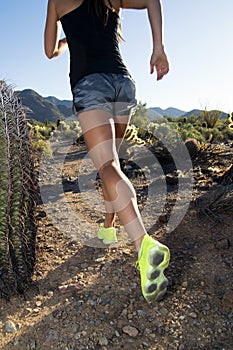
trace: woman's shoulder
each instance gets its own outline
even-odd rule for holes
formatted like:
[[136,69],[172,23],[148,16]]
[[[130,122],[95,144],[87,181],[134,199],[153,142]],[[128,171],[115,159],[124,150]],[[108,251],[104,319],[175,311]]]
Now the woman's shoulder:
[[85,0],[48,0],[52,2],[53,2],[54,5],[56,10],[57,16],[59,18],[79,7]]

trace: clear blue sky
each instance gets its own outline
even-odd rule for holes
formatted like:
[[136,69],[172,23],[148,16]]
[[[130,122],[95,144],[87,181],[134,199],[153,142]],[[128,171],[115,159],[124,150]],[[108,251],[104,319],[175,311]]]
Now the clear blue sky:
[[[185,0],[169,1],[163,0],[164,22],[164,41],[171,68],[169,73],[161,82],[156,82],[155,76],[149,75],[149,60],[151,52],[151,36],[146,11],[124,10],[122,15],[123,33],[126,42],[121,45],[121,50],[126,64],[137,84],[137,98],[151,107],[158,106],[162,108],[173,107],[188,111],[194,108],[218,109],[228,112],[233,111],[233,22],[232,18],[233,10],[233,0],[213,0],[209,1],[203,0],[189,1]],[[67,53],[60,57],[49,61],[44,54],[43,47],[43,37],[47,0],[35,1],[21,0],[1,1],[1,19],[0,23],[1,43],[0,66],[0,79],[4,79],[17,90],[32,88],[44,97],[51,95],[61,99],[71,99],[70,87],[68,78],[69,64],[69,57]]]

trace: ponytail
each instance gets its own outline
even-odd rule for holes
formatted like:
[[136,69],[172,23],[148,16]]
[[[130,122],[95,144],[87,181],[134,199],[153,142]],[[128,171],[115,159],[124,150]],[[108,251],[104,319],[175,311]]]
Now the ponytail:
[[[104,25],[106,25],[108,21],[109,11],[109,7],[105,5],[105,0],[88,0],[88,4],[89,10],[94,10],[97,16],[101,18],[102,18]],[[122,34],[122,27],[120,22],[119,21],[118,28],[118,41],[120,42],[124,41]],[[113,12],[114,10],[114,8],[111,2],[111,0],[108,0],[109,5],[112,10]],[[122,0],[120,1],[121,7],[123,6],[123,2]]]
[[94,9],[95,12],[97,16],[99,16],[103,21],[105,26],[107,24],[108,18],[109,10],[105,3],[105,0],[88,0],[88,3],[89,9]]

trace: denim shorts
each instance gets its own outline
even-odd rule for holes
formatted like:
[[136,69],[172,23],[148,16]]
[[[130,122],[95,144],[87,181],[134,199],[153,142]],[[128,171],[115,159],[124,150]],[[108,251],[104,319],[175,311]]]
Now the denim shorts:
[[90,110],[103,110],[110,113],[112,116],[131,115],[134,111],[137,104],[137,101],[135,97],[135,84],[133,80],[129,75],[108,73],[94,73],[86,76],[79,80],[72,90],[73,98],[73,112],[76,114]]

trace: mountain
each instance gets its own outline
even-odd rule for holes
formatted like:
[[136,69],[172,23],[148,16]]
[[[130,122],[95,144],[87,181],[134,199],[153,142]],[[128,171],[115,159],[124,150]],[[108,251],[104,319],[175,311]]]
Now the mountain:
[[63,119],[72,115],[71,107],[68,107],[66,101],[63,105],[63,101],[57,100],[59,99],[54,98],[57,103],[51,102],[51,97],[47,98],[43,97],[33,90],[31,89],[24,89],[26,90],[16,92],[23,105],[30,110],[26,112],[29,119],[38,121],[43,122],[46,120],[49,122],[55,122],[61,118]]
[[45,97],[46,100],[58,106],[65,106],[69,108],[72,108],[72,101],[70,100],[60,100],[57,98],[53,96],[52,96]]
[[[151,111],[158,115],[163,116],[175,118],[185,115],[186,113],[185,111],[172,107],[170,107],[164,110],[159,107],[151,107],[150,110]],[[151,120],[151,117],[150,118]]]
[[[31,89],[27,89],[16,92],[23,105],[30,109],[27,113],[28,118],[32,121],[36,121],[45,122],[46,119],[49,122],[55,122],[59,119],[64,119],[68,117],[72,116],[72,101],[66,100],[60,100],[53,96],[43,97],[35,91]],[[201,116],[204,110],[194,109],[188,112],[172,107],[166,109],[162,109],[159,107],[153,107],[148,109],[147,115],[150,120],[154,121],[158,118],[164,117],[164,116],[168,117],[177,118],[181,116],[188,118],[193,115],[197,116]],[[209,111],[212,113],[220,112],[221,114],[220,118],[227,118],[229,114],[219,111]]]
[[[190,111],[186,112],[178,109],[176,108],[170,107],[164,110],[159,107],[151,107],[153,108],[149,108],[149,116],[148,116],[150,120],[153,120],[157,118],[162,116],[167,117],[177,118],[182,116],[188,118],[194,115],[198,117],[200,116],[201,117],[204,111],[205,110],[194,109]],[[214,110],[208,111],[213,115],[217,113],[220,113],[220,119],[223,119],[228,117],[228,114],[224,112],[216,110]]]
[[[181,116],[188,118],[192,116],[193,115],[200,117],[199,116],[201,117],[204,111],[205,110],[194,109],[188,112]],[[211,114],[213,115],[217,113],[217,114],[220,113],[220,119],[223,119],[228,118],[228,114],[224,112],[217,110],[212,110],[208,112],[210,112],[210,116]]]

